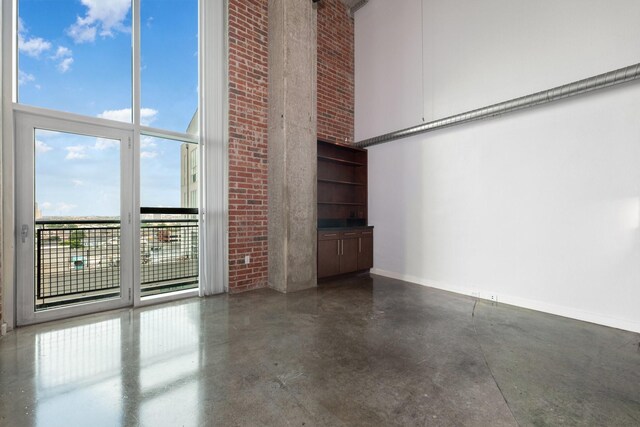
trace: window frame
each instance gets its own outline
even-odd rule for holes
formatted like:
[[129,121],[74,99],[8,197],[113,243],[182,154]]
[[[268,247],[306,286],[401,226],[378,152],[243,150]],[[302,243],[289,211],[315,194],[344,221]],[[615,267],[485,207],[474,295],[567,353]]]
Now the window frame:
[[[0,10],[0,31],[2,55],[0,66],[2,70],[1,139],[0,162],[2,166],[1,188],[2,202],[1,223],[2,251],[1,258],[2,291],[1,298],[3,319],[10,330],[15,326],[17,309],[16,304],[17,287],[15,270],[16,242],[15,204],[16,182],[14,113],[18,111],[66,121],[104,126],[132,132],[134,170],[132,184],[134,195],[134,206],[140,207],[140,142],[141,134],[198,144],[200,245],[201,251],[199,296],[204,296],[228,291],[228,239],[226,229],[228,214],[227,170],[228,160],[227,42],[228,0],[198,0],[198,82],[199,90],[197,108],[200,132],[196,135],[140,125],[141,70],[140,51],[140,0],[132,0],[132,124],[27,105],[17,104],[17,9],[17,0],[3,1]],[[194,295],[194,292],[141,299],[139,286],[135,285],[133,307],[141,306]],[[132,217],[134,243],[140,239],[140,215],[139,210]],[[134,244],[134,263],[140,264],[140,247]],[[140,271],[136,267],[133,279],[133,284],[140,284]]]

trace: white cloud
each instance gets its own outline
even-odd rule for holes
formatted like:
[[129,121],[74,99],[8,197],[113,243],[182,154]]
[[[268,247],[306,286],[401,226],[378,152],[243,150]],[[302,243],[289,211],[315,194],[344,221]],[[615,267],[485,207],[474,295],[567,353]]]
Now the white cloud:
[[31,74],[29,74],[21,70],[19,70],[18,75],[18,83],[19,85],[23,85],[29,82],[35,81],[35,77]]
[[18,23],[18,47],[19,51],[27,55],[35,58],[39,57],[42,52],[49,50],[52,46],[50,42],[42,38],[38,37],[27,38],[27,30],[23,20],[19,18]]
[[[107,110],[102,113],[98,114],[98,117],[117,121],[131,123],[132,117],[131,108],[125,108],[118,110]],[[140,119],[142,125],[149,126],[155,119],[158,112],[157,110],[149,108],[141,108],[140,113]]]
[[141,159],[149,159],[157,157],[158,153],[154,151],[141,151],[140,155]]
[[76,179],[72,179],[72,184],[77,187],[79,186],[83,186],[84,184],[84,182],[80,180]]
[[74,62],[72,50],[64,46],[59,46],[56,52],[52,57],[51,55],[51,59],[59,61],[57,69],[62,73],[67,72],[70,68],[72,63]]
[[58,48],[54,56],[53,55],[53,59],[57,59],[64,58],[72,56],[72,52],[69,48],[62,46],[58,46]]
[[25,39],[19,35],[18,38],[18,45],[19,51],[24,53],[29,56],[37,58],[41,53],[50,49],[51,47],[51,43],[39,37],[27,39]]
[[154,142],[154,138],[150,136],[142,135],[140,138],[140,145],[141,149],[148,148],[154,148],[156,147],[156,143]]
[[72,58],[64,58],[58,65],[58,69],[61,73],[65,73],[66,72],[70,69],[71,65],[74,61],[74,59]]
[[[28,37],[28,31],[23,20],[18,18],[18,47],[20,52],[25,54],[34,58],[40,58],[42,53],[52,48],[52,43],[40,37]],[[72,56],[72,52],[69,48],[59,45],[56,51],[50,58],[59,62],[57,68],[62,73],[68,72],[74,60]],[[36,79],[32,75],[20,72],[18,80],[19,86]]]
[[35,143],[35,150],[37,154],[40,154],[45,153],[52,150],[53,148],[44,142],[40,140],[36,140]]
[[105,150],[111,148],[120,146],[120,142],[112,139],[98,138],[94,146],[94,149],[99,150]]
[[141,150],[140,155],[141,159],[152,159],[157,157],[159,153],[153,149],[157,146],[154,138],[143,134],[140,138],[140,148]]
[[124,22],[131,7],[131,0],[81,0],[82,4],[88,8],[84,17],[77,16],[75,23],[67,29],[67,34],[77,43],[93,42],[97,34],[103,37],[113,37],[114,31],[123,32],[130,32],[130,28],[125,26]]
[[80,146],[69,146],[64,148],[67,150],[67,154],[65,157],[66,160],[75,160],[87,158],[86,150],[86,146]]
[[132,119],[131,108],[124,108],[126,109],[114,110],[106,110],[98,115],[99,118],[101,118],[118,121],[131,123]]
[[[67,29],[67,34],[73,39],[75,43],[80,44],[78,43],[92,42],[95,40],[96,32],[96,27],[92,27],[82,26],[77,23]],[[80,18],[77,19],[80,20]]]
[[149,108],[141,108],[140,112],[141,116],[140,120],[142,125],[149,126],[155,119],[158,112],[157,110]]

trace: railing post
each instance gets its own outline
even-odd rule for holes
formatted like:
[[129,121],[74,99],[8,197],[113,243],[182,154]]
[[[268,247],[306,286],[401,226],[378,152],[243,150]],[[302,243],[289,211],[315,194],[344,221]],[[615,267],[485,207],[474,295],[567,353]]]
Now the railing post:
[[36,236],[37,257],[36,261],[37,265],[37,273],[36,277],[37,289],[37,295],[40,300],[42,298],[41,291],[41,287],[42,265],[42,252],[41,237],[41,233],[42,229],[37,227],[36,232]]

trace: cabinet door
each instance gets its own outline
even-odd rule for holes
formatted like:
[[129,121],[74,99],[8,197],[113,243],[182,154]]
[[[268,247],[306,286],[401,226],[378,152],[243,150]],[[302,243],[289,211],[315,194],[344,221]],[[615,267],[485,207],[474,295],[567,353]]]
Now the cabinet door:
[[340,273],[347,273],[357,271],[358,267],[358,238],[343,238],[342,241],[341,246],[340,269]]
[[372,232],[363,232],[359,239],[358,264],[358,270],[362,270],[369,269],[373,267],[373,236]]
[[318,240],[318,249],[317,260],[318,258],[317,272],[318,278],[321,278],[335,275],[340,273],[340,257],[339,253],[340,249],[340,240],[336,239],[337,240]]

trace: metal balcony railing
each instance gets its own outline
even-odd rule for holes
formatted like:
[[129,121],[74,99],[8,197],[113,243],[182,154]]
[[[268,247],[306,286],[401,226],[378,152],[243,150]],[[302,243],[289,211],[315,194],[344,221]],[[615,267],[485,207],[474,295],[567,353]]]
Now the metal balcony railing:
[[197,286],[198,280],[198,225],[197,220],[166,220],[161,224],[152,221],[143,221],[141,229],[141,284],[144,296],[146,290],[153,289],[164,289],[172,287],[177,284],[184,285],[192,284]]
[[[36,308],[44,308],[88,300],[112,297],[119,294],[121,280],[120,263],[120,222],[113,220],[91,220],[51,221],[37,220],[36,224],[35,247]],[[163,219],[145,219],[141,221],[140,244],[140,285],[143,296],[171,291],[194,288],[198,287],[198,219]]]

